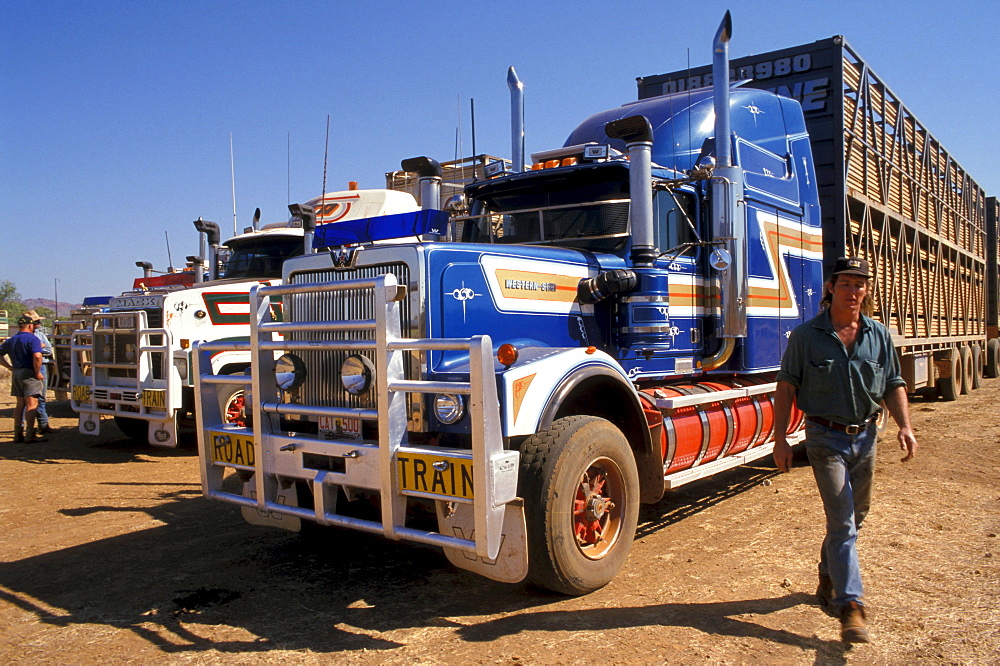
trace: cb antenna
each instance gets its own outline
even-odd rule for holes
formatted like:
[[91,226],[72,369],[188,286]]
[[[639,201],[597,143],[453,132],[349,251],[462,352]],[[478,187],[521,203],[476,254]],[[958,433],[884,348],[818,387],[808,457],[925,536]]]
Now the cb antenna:
[[321,192],[321,197],[325,197],[327,174],[327,166],[329,143],[330,114],[328,113],[326,127],[326,136],[324,156],[323,182]]
[[170,249],[168,232],[165,229],[164,233],[165,233],[166,244],[168,255],[168,268],[167,272],[170,273],[174,272],[174,268],[172,262],[171,252]]
[[235,184],[234,157],[233,159],[233,141],[232,132],[230,132],[230,147],[231,169],[232,205],[233,203],[233,232],[234,236],[237,235],[237,211],[236,207]]

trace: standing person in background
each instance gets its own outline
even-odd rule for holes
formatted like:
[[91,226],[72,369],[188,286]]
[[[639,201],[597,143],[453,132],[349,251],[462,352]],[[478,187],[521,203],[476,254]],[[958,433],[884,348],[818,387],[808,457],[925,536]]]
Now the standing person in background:
[[818,597],[840,617],[843,643],[869,642],[856,537],[870,506],[876,453],[877,428],[875,423],[883,401],[899,428],[898,443],[904,452],[903,463],[913,458],[918,446],[909,421],[906,386],[888,329],[871,318],[870,271],[868,262],[854,257],[837,259],[831,278],[825,283],[820,315],[794,328],[778,374],[774,406],[775,445],[773,455],[778,470],[788,472],[793,455],[785,438],[793,400],[806,415],[805,446],[823,504],[826,518],[826,533],[820,553]]
[[[0,364],[12,370],[11,387],[11,395],[16,398],[14,414],[14,442],[44,442],[49,440],[35,436],[35,422],[38,398],[44,390],[42,367],[43,362],[41,344],[33,332],[32,319],[23,315],[17,319],[19,333],[0,344]],[[25,438],[25,426],[28,431]],[[10,362],[5,358],[10,356]]]
[[29,310],[21,315],[32,320],[33,332],[39,340],[42,346],[43,364],[42,368],[43,382],[43,390],[38,400],[37,415],[37,432],[42,433],[50,433],[54,432],[49,423],[46,404],[46,399],[48,384],[46,361],[53,358],[53,348],[46,334],[41,325],[45,318],[41,316],[34,310]]

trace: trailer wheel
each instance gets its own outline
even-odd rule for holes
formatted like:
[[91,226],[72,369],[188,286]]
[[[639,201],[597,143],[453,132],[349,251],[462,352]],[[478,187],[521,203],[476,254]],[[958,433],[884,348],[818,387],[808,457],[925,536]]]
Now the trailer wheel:
[[983,356],[981,347],[977,342],[971,346],[972,375],[971,380],[971,389],[975,390],[980,388],[983,371]]
[[986,352],[986,360],[985,373],[987,378],[995,378],[1000,377],[1000,339],[992,338],[987,341]]
[[953,401],[957,400],[962,391],[962,367],[960,355],[958,349],[952,348],[949,352],[949,361],[951,369],[949,377],[940,377],[937,381],[937,387],[939,396],[946,401]]
[[639,485],[636,463],[629,445],[621,431],[605,419],[589,416],[572,416],[556,420],[548,430],[531,436],[521,446],[520,494],[524,498],[529,557],[529,581],[543,588],[567,595],[582,595],[598,589],[610,582],[624,564],[634,538],[638,517]]
[[973,368],[972,353],[969,346],[963,344],[959,348],[959,352],[962,371],[962,377],[961,394],[965,395],[970,393],[972,388],[973,374]]
[[148,443],[149,435],[149,423],[144,420],[118,416],[114,416],[114,422],[126,437],[142,443]]

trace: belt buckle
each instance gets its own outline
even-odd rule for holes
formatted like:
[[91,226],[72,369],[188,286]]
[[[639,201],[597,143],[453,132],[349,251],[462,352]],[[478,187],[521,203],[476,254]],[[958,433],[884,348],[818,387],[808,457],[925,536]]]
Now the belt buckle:
[[856,435],[860,433],[867,426],[863,425],[848,425],[844,427],[844,433],[851,435]]

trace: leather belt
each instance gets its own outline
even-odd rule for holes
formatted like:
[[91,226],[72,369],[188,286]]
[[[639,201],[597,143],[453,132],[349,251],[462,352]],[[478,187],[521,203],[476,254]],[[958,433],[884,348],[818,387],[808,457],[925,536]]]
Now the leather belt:
[[861,424],[851,425],[846,425],[828,420],[821,417],[811,416],[807,416],[806,420],[831,429],[844,432],[850,435],[857,435],[864,431],[870,424],[876,420],[879,414],[877,413]]

